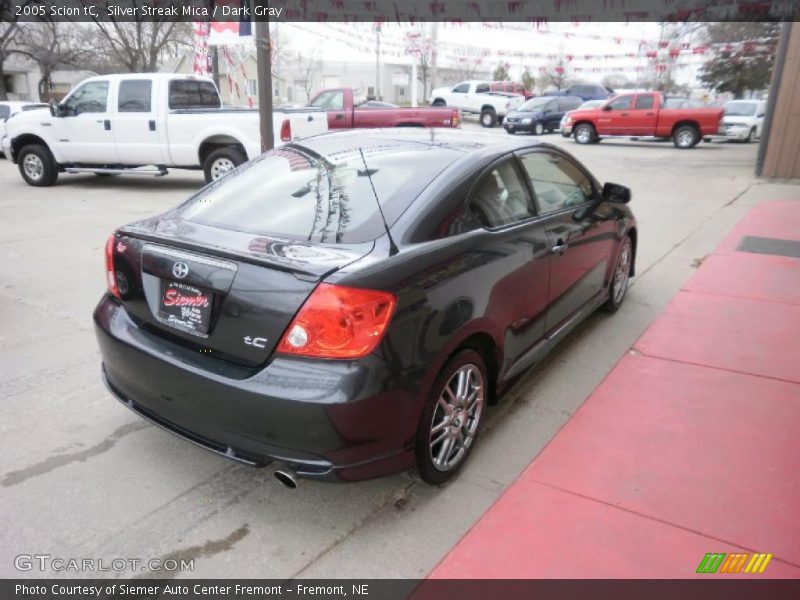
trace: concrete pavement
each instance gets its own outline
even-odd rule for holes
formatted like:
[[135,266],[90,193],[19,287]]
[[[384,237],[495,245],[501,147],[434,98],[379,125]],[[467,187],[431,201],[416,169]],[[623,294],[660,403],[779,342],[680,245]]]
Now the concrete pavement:
[[44,553],[64,557],[194,557],[194,577],[417,577],[426,574],[552,438],[744,211],[763,200],[797,197],[796,187],[759,183],[752,177],[756,146],[706,143],[687,153],[664,144],[607,141],[584,148],[553,134],[542,139],[566,146],[601,179],[630,185],[640,228],[638,275],[623,309],[613,317],[598,313],[572,334],[543,365],[525,377],[489,415],[487,426],[466,470],[452,483],[439,489],[428,487],[407,474],[343,486],[306,482],[294,493],[273,482],[267,470],[250,470],[191,446],[143,422],[110,397],[99,380],[99,359],[91,326],[91,311],[104,290],[103,245],[114,226],[170,208],[202,183],[199,174],[176,171],[165,178],[64,176],[55,188],[28,188],[8,161],[0,160],[0,446],[4,460],[0,475],[0,577],[37,577],[43,573],[16,571],[13,558],[22,553]]

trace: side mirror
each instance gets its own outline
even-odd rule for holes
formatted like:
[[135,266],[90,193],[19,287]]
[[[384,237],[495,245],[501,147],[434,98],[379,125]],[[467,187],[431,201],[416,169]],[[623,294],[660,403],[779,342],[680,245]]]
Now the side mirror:
[[607,111],[613,110],[610,104],[607,104],[603,106],[602,110]]
[[759,113],[757,116],[757,118],[763,118],[765,117],[765,113]]
[[49,102],[49,109],[52,117],[57,117],[61,116],[60,113],[60,109],[58,103],[55,99],[51,98]]
[[604,202],[625,204],[629,203],[631,199],[631,193],[630,189],[622,185],[608,182],[604,184],[602,192],[602,198]]

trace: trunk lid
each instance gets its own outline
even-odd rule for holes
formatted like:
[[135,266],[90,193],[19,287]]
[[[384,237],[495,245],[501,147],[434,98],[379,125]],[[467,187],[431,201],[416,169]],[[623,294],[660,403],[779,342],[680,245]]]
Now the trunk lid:
[[134,321],[149,333],[159,335],[219,358],[247,366],[257,366],[267,361],[294,316],[322,278],[369,253],[375,243],[324,245],[229,230],[176,219],[161,218],[143,221],[119,230],[113,249],[114,264],[124,308]]

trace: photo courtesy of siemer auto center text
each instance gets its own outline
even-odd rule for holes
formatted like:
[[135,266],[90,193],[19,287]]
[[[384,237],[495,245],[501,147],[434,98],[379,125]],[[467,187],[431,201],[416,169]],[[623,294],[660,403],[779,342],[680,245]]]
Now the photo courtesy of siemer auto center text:
[[288,600],[353,598],[375,600],[763,600],[800,598],[800,0],[0,0],[0,600]]

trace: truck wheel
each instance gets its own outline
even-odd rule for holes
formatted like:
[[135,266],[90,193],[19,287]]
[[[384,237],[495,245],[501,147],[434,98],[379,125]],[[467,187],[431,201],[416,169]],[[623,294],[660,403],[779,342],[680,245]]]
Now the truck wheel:
[[537,121],[534,125],[533,129],[533,133],[538,136],[539,135],[543,135],[545,130],[543,123]]
[[588,144],[595,143],[597,140],[596,132],[593,126],[589,124],[584,123],[577,126],[574,131],[574,137],[576,142],[580,144]]
[[697,128],[691,125],[682,125],[674,132],[673,139],[674,146],[680,149],[688,149],[693,147],[700,141],[701,137]]
[[746,139],[745,138],[745,143],[752,143],[755,139],[756,132],[754,126],[750,131]]
[[446,102],[442,99],[438,98],[433,101],[432,106],[439,107],[441,107],[446,106]]
[[32,144],[22,148],[18,156],[18,165],[20,173],[23,178],[30,186],[43,187],[54,185],[58,177],[58,170],[54,159],[50,151],[46,146],[39,144]]
[[495,126],[497,122],[497,115],[493,109],[486,109],[481,112],[480,117],[480,121],[482,126],[486,128],[491,128]]
[[223,147],[209,153],[204,162],[203,167],[206,184],[219,179],[246,161],[246,157],[238,149],[230,147]]

